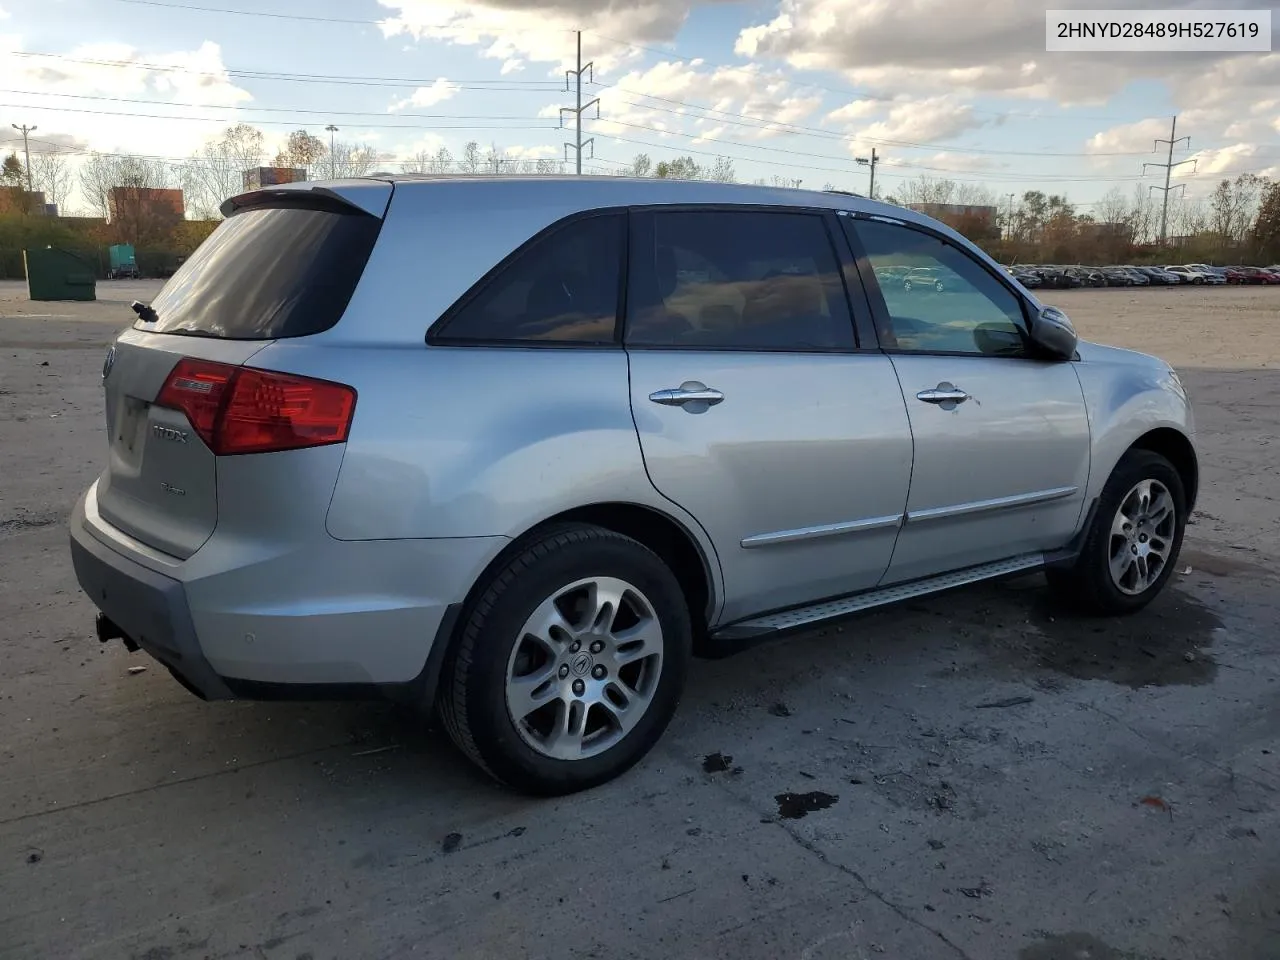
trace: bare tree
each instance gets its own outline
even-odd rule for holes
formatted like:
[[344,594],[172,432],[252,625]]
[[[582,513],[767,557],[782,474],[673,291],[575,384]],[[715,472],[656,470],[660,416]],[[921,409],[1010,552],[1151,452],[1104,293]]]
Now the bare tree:
[[474,141],[470,141],[465,145],[462,159],[460,162],[460,168],[462,172],[472,174],[480,172],[482,164],[482,159],[479,144]]
[[932,177],[923,174],[915,179],[903,184],[898,194],[898,199],[903,205],[920,204],[942,204],[951,202],[956,190],[956,183],[950,179]]
[[60,211],[70,193],[72,182],[72,175],[65,155],[57,152],[33,153],[31,160],[31,171],[34,188],[44,193],[46,202],[57,205]]
[[112,188],[121,187],[140,189],[152,189],[169,188],[177,185],[179,178],[177,172],[166,163],[128,156],[121,156],[93,153],[82,162],[79,171],[79,184],[86,203],[97,215],[106,218],[111,216],[110,196]]
[[736,176],[732,159],[722,156],[718,156],[713,165],[706,175],[709,180],[717,182],[729,183],[736,182]]
[[261,164],[264,151],[264,138],[261,131],[250,125],[242,123],[228,128],[221,136],[207,141],[185,165],[183,183],[189,208],[200,218],[208,219],[217,218],[219,206],[228,198],[244,191],[244,173]]
[[275,161],[277,166],[307,169],[309,176],[319,170],[328,151],[325,142],[305,129],[300,129],[290,133],[284,147],[277,153]]
[[652,162],[648,154],[640,153],[635,156],[629,167],[622,169],[621,175],[642,178],[650,176],[652,169]]
[[361,144],[339,141],[333,145],[332,154],[329,159],[333,178],[359,177],[368,173],[378,161],[378,153],[371,147]]

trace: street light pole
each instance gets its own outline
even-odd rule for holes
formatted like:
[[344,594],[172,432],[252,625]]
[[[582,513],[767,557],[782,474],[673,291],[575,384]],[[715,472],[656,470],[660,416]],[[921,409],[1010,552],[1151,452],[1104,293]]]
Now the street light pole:
[[11,124],[11,126],[22,134],[24,146],[25,166],[27,181],[27,191],[29,195],[33,193],[33,185],[28,137],[29,133],[37,131],[37,127],[33,125],[29,127],[25,125],[20,126],[16,124]]

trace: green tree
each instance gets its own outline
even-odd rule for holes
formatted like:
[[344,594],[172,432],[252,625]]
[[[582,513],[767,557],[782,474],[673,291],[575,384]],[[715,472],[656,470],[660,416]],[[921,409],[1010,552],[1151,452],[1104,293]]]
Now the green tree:
[[23,164],[16,154],[11,152],[4,160],[0,168],[0,184],[16,187],[23,187],[26,183],[26,174]]
[[1255,251],[1260,263],[1273,263],[1280,262],[1280,181],[1267,181],[1263,189],[1257,215],[1252,232]]

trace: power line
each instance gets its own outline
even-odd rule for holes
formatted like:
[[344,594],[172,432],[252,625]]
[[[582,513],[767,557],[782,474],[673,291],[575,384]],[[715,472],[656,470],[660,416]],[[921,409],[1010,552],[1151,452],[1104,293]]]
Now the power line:
[[[227,117],[180,116],[53,106],[49,105],[11,104],[3,103],[0,108],[13,109],[43,110],[82,114],[116,116],[169,120],[226,123]],[[385,124],[360,122],[359,126],[363,128],[415,130],[457,129],[550,130],[557,128],[548,124],[541,125],[481,124]],[[253,124],[293,126],[297,121],[254,119]]]
[[246,79],[367,86],[406,87],[424,86],[441,81],[456,85],[463,89],[492,89],[496,91],[521,90],[528,88],[531,93],[559,89],[559,82],[552,80],[524,80],[507,78],[497,79],[416,78],[382,77],[334,74],[315,74],[259,70],[227,67],[222,71],[204,71],[172,64],[160,64],[143,61],[72,57],[68,55],[33,51],[2,51],[0,56],[45,58],[84,65],[139,69],[160,72],[174,72],[223,80],[224,75]]
[[[20,90],[0,89],[0,93],[28,96],[49,96],[88,100],[148,105],[153,106],[262,112],[302,114],[313,114],[323,116],[387,116],[387,112],[373,111],[319,110],[303,108],[262,107],[246,105],[204,104],[173,101],[161,101],[93,95]],[[526,115],[496,115],[416,114],[398,112],[392,115],[414,119],[450,119],[509,120],[534,120],[539,118]],[[39,105],[27,105],[32,109],[44,109]]]
[[998,155],[1044,157],[1093,157],[1145,155],[1145,151],[1111,152],[1031,151],[1003,150],[887,138],[855,137],[819,128],[740,113],[716,110],[695,103],[632,91],[625,88],[597,84],[605,89],[613,89],[636,96],[651,98],[692,109],[703,110],[719,116],[705,117],[623,99],[623,103],[637,108],[669,113],[694,119],[706,119],[733,124],[734,120],[721,118],[738,118],[760,124],[746,123],[735,124],[797,136],[811,136],[851,143],[869,143],[906,148],[940,150],[986,155]]
[[308,15],[275,13],[271,12],[203,6],[163,2],[159,0],[117,0],[119,2],[156,7],[198,12],[222,13],[266,18],[313,22],[355,25],[380,25],[387,20],[326,17]]

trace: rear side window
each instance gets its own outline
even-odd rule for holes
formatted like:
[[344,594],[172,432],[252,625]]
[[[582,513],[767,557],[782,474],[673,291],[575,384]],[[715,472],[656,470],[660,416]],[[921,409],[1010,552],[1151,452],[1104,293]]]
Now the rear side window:
[[634,346],[761,350],[822,350],[854,348],[853,327],[839,266],[823,217],[815,214],[782,211],[682,210],[635,214],[626,344]]
[[625,214],[613,213],[577,218],[536,238],[504,262],[430,332],[431,342],[460,343],[501,343],[610,345],[615,343]]
[[137,327],[158,332],[244,340],[298,337],[318,333],[333,327],[343,315],[375,244],[381,224],[379,218],[340,204],[321,207],[256,207],[239,211],[221,224],[172,277],[151,305],[158,317],[154,324],[137,323]]

